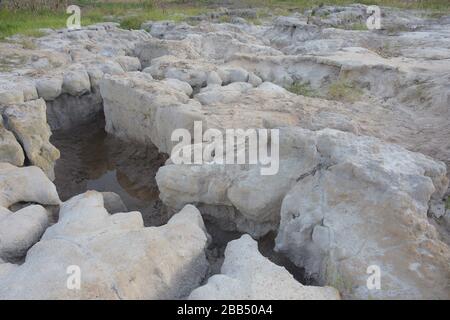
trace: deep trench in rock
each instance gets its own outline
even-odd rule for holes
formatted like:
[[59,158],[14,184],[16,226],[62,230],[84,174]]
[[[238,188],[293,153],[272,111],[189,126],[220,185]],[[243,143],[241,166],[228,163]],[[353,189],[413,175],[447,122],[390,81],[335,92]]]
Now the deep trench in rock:
[[[160,166],[164,165],[168,155],[161,154],[155,146],[145,146],[123,141],[105,132],[105,121],[103,116],[97,120],[65,130],[54,130],[51,139],[52,144],[60,150],[61,156],[57,161],[55,167],[55,184],[62,201],[66,201],[72,197],[88,190],[94,190],[102,192],[114,192],[118,194],[129,211],[137,211],[141,212],[145,226],[159,226],[165,224],[171,216],[159,198],[159,191],[156,183],[155,176]],[[216,222],[212,222],[207,216],[203,216],[206,228],[212,239],[205,253],[210,264],[210,270],[205,280],[211,275],[220,273],[220,268],[223,262],[225,248],[229,241],[239,238],[243,233],[222,230]],[[276,234],[271,233],[258,240],[259,251],[276,264],[284,267],[299,281],[303,284],[316,284],[314,280],[306,277],[303,269],[296,266],[282,254],[274,251],[274,241]]]

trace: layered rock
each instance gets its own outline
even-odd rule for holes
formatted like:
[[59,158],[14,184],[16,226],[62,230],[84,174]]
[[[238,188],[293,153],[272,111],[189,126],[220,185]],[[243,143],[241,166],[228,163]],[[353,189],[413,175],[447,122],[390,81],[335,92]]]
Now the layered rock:
[[40,98],[44,99],[48,104],[47,114],[49,123],[52,129],[67,129],[91,121],[97,117],[102,109],[101,97],[98,92],[98,82],[106,74],[117,74],[126,71],[135,71],[141,68],[140,61],[133,55],[135,45],[150,38],[149,34],[139,31],[128,31],[117,28],[117,24],[107,23],[87,27],[75,32],[64,30],[49,32],[41,38],[33,40],[33,48],[22,48],[20,44],[4,45],[0,46],[1,55],[6,58],[13,57],[20,60],[20,64],[0,76],[0,105],[13,105]]
[[[200,282],[204,276],[208,265],[205,258],[204,250],[207,240],[207,235],[200,215],[194,206],[187,206],[178,214],[172,217],[168,224],[157,228],[144,228],[140,212],[118,213],[111,215],[103,208],[103,199],[101,193],[90,191],[73,198],[63,204],[60,211],[60,220],[46,231],[41,240],[29,250],[24,264],[2,272],[0,267],[0,298],[5,299],[173,299],[186,297]],[[80,276],[80,286],[77,290],[75,277]]]
[[[314,171],[302,176],[284,198],[281,207],[281,220],[275,247],[289,256],[292,261],[325,283],[336,286],[346,297],[361,298],[448,298],[448,282],[450,271],[450,248],[442,242],[436,230],[427,220],[427,212],[430,199],[442,197],[447,187],[448,181],[445,176],[445,165],[419,154],[415,154],[393,145],[380,144],[376,139],[366,137],[356,138],[351,135],[329,130],[323,130],[314,135],[313,142],[321,158]],[[369,276],[366,272],[371,265],[381,269],[381,290],[371,290],[365,285]]]
[[260,254],[258,250],[257,242],[247,235],[243,235],[240,239],[229,242],[225,251],[225,257],[220,273],[209,278],[207,284],[194,290],[189,296],[189,299],[198,300],[235,300],[332,300],[340,298],[338,291],[330,287],[323,287],[305,286],[295,280],[291,274],[284,268],[276,265]]
[[[279,172],[272,176],[261,176],[259,166],[185,165],[167,165],[158,171],[157,180],[161,193],[161,199],[170,206],[180,208],[186,203],[198,203],[202,212],[222,221],[223,226],[250,233],[257,237],[277,228],[281,210],[281,219],[276,248],[284,253],[297,265],[305,268],[310,275],[320,280],[322,284],[331,283],[351,297],[364,298],[371,296],[383,298],[405,296],[417,298],[426,297],[447,297],[446,289],[449,270],[449,247],[439,240],[439,235],[427,219],[429,199],[442,197],[448,185],[445,165],[420,154],[410,152],[398,146],[383,143],[376,139],[328,129],[315,132],[298,128],[280,129],[280,157]],[[372,292],[366,288],[366,268],[372,265],[379,265],[384,272],[383,290]],[[443,283],[439,287],[433,283]]]
[[18,166],[23,166],[25,158],[24,153],[21,146],[15,138],[14,134],[5,128],[3,124],[2,116],[0,114],[0,162],[7,162],[13,165]]
[[40,167],[52,181],[54,178],[54,163],[60,156],[59,152],[50,142],[51,131],[47,123],[46,112],[46,105],[44,100],[38,99],[21,104],[8,106],[3,113],[8,129],[12,131],[23,147],[27,158],[31,164]]
[[154,144],[163,152],[169,153],[173,144],[170,140],[171,133],[178,128],[193,128],[193,122],[202,118],[199,103],[189,99],[184,90],[178,90],[166,82],[153,80],[150,74],[143,73],[127,73],[127,76],[112,76],[103,80],[100,85],[100,89],[104,102],[104,108],[106,123],[106,131],[126,140],[134,141],[149,145]]

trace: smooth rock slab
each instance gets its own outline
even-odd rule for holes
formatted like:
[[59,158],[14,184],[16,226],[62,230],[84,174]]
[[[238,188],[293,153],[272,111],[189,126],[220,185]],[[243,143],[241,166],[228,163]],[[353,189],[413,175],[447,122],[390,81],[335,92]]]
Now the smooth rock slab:
[[62,89],[64,93],[67,93],[73,96],[78,96],[82,95],[91,91],[91,86],[90,79],[88,74],[82,65],[73,65],[69,71],[65,72],[63,76],[63,80]]
[[112,214],[120,212],[126,212],[128,211],[126,206],[119,195],[113,192],[101,192],[103,197],[105,210],[106,209],[110,214]]
[[[200,214],[194,206],[187,206],[164,226],[144,228],[141,214],[137,212],[119,213],[111,215],[104,209],[102,195],[94,191],[88,191],[69,200],[61,206],[60,219],[56,224],[47,229],[41,240],[28,251],[25,263],[0,275],[0,299],[176,299],[186,297],[194,288],[198,286],[205,275],[208,267],[204,251],[207,241],[207,235]],[[80,290],[68,289],[68,284],[74,284],[71,280],[80,270]]]
[[56,76],[52,78],[44,78],[37,80],[35,84],[39,97],[42,98],[47,101],[49,100],[53,100],[59,96],[62,92],[63,81],[62,77],[58,76]]
[[47,209],[39,205],[31,205],[15,212],[10,212],[9,210],[0,207],[0,257],[8,261],[13,261],[24,256],[29,248],[37,242],[38,242],[40,238],[49,224]]
[[33,202],[45,205],[59,205],[60,201],[55,186],[39,167],[33,166],[19,168],[7,163],[0,163],[0,206],[7,208],[16,203],[21,202]]
[[331,300],[340,299],[339,293],[336,289],[329,287],[323,287],[305,286],[295,280],[293,276],[283,267],[276,265],[260,254],[258,250],[258,244],[249,235],[243,235],[240,239],[229,242],[225,251],[225,259],[221,268],[221,274],[215,275],[208,279],[207,284],[194,290],[190,295],[188,299],[199,300],[208,299],[217,300],[322,300]]

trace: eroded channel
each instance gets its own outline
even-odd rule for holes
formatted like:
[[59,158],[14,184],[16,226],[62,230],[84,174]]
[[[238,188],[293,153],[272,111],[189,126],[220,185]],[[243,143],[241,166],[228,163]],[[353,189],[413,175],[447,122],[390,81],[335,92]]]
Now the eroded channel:
[[[159,198],[159,191],[156,183],[155,176],[158,170],[167,161],[167,155],[161,154],[155,146],[145,146],[129,142],[125,142],[109,134],[104,130],[105,124],[104,117],[100,118],[87,124],[80,125],[68,130],[54,130],[50,141],[60,150],[61,156],[56,162],[55,171],[55,183],[61,200],[65,201],[76,195],[92,190],[103,192],[113,192],[119,195],[129,211],[141,211],[145,227],[163,225],[169,220],[170,214]],[[206,252],[207,258],[210,263],[210,270],[209,275],[219,273],[223,261],[225,248],[228,242],[240,237],[242,233],[222,230],[216,223],[209,220],[207,216],[203,216],[206,228],[211,237],[210,243]],[[271,233],[258,240],[259,251],[265,256],[275,263],[284,267],[299,281],[304,284],[314,284],[313,279],[305,278],[304,270],[296,266],[285,257],[273,250],[275,234]]]

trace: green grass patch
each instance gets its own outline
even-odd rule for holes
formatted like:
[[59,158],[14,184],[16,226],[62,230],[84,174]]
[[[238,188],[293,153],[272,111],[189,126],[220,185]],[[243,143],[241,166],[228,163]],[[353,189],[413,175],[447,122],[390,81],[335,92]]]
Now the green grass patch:
[[[87,0],[74,0],[70,3],[81,6],[81,22],[82,26],[105,21],[119,21],[125,29],[138,29],[143,21],[171,20],[178,21],[183,20],[188,16],[197,15],[209,11],[208,6],[215,5],[220,5],[221,1],[213,0],[132,0],[113,1]],[[346,5],[357,2],[365,4],[371,4],[412,9],[427,9],[429,16],[440,16],[446,13],[450,13],[450,4],[448,0],[420,0],[416,1],[396,0],[325,0],[321,1],[313,0],[242,0],[241,4],[260,8],[277,15],[286,15],[294,11],[300,11],[315,7],[320,4],[327,5]],[[35,10],[19,10],[9,11],[5,9],[0,9],[0,40],[15,34],[22,34],[32,36],[42,36],[37,30],[41,28],[64,28],[69,15],[65,11]],[[352,28],[356,30],[364,30],[365,26],[355,24]],[[253,21],[249,19],[250,23],[260,24],[262,15]]]
[[342,295],[350,295],[353,290],[354,283],[351,279],[343,275],[338,269],[335,263],[332,263],[330,257],[326,257],[324,260],[325,271],[324,269],[325,275],[326,285],[336,288],[340,293]]
[[33,35],[40,28],[60,28],[64,26],[66,18],[65,15],[47,11],[36,12],[20,11],[10,12],[4,9],[0,11],[0,39],[16,34],[20,34]]
[[318,92],[316,90],[312,89],[310,85],[306,83],[295,83],[290,86],[291,87],[285,88],[289,91],[295,94],[310,97],[316,97],[318,96]]
[[366,31],[368,30],[367,25],[363,23],[355,23],[351,24],[349,29],[351,30]]
[[317,6],[321,4],[326,5],[347,5],[357,3],[368,5],[373,5],[411,9],[436,10],[450,11],[450,4],[448,0],[419,0],[415,1],[403,0],[323,0],[321,1],[313,0],[246,0],[240,0],[244,3],[256,6],[268,6],[272,7],[281,6],[294,9],[309,9]]
[[[197,15],[208,10],[202,6],[173,5],[172,2],[162,1],[165,4],[159,7],[155,5],[154,0],[141,0],[121,2],[101,2],[94,0],[79,0],[72,3],[79,5],[81,9],[81,25],[85,26],[96,23],[108,21],[116,21],[121,22],[122,27],[128,29],[139,29],[142,22],[150,20],[156,21],[163,20],[170,20],[179,21],[188,16]],[[0,39],[4,39],[7,37],[17,34],[36,37],[44,35],[38,30],[42,28],[48,28],[57,29],[65,27],[67,19],[70,15],[63,11],[58,12],[46,10],[37,11],[19,10],[10,11],[5,9],[0,9]]]
[[124,15],[120,18],[119,16],[120,26],[125,29],[139,29],[142,23],[150,20],[152,21],[171,20],[177,22],[185,20],[187,17],[191,16],[198,15],[205,12],[207,10],[200,8],[187,8],[182,10],[178,9],[153,9],[139,13],[135,12],[129,12],[130,16]]
[[354,102],[360,100],[363,93],[361,89],[356,87],[351,83],[339,80],[330,85],[328,89],[327,98],[331,100],[334,100],[348,102]]

